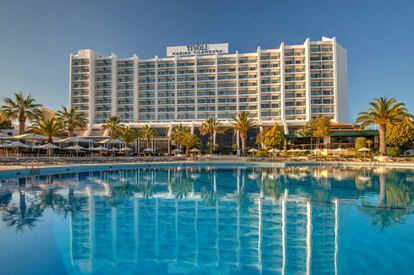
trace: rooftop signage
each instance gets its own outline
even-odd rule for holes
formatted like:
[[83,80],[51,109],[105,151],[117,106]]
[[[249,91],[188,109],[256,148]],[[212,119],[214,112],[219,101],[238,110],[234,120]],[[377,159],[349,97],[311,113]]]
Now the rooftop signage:
[[228,43],[221,43],[217,44],[200,44],[181,46],[177,46],[167,47],[167,56],[177,56],[196,55],[211,54],[215,54],[228,53]]

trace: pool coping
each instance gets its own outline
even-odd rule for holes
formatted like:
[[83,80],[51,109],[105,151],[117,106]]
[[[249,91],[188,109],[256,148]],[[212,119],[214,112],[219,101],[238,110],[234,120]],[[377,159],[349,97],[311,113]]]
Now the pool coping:
[[69,164],[53,165],[49,165],[33,168],[20,167],[17,169],[8,169],[0,170],[0,179],[16,177],[34,176],[63,173],[99,171],[107,170],[143,168],[166,168],[179,166],[182,167],[204,167],[208,166],[221,167],[248,167],[279,168],[297,166],[319,166],[348,167],[352,168],[359,167],[380,167],[398,169],[414,169],[414,163],[375,162],[375,164],[368,162],[328,162],[324,161],[318,162],[261,162],[237,160],[225,161],[214,160],[208,161],[179,161],[157,162],[136,162],[114,163],[107,163],[103,164],[99,163]]

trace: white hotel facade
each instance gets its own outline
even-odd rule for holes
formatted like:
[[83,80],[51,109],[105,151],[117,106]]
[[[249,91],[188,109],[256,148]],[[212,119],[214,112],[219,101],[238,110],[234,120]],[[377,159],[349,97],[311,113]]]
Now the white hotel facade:
[[241,111],[249,111],[253,117],[257,119],[259,125],[266,127],[278,123],[288,132],[303,125],[312,118],[321,115],[330,117],[333,122],[346,122],[348,117],[347,53],[345,49],[337,43],[336,38],[323,38],[319,41],[305,40],[304,44],[296,45],[286,45],[282,42],[278,48],[270,49],[262,49],[258,47],[256,52],[246,53],[228,53],[228,44],[213,44],[167,48],[167,57],[142,59],[135,55],[128,58],[119,58],[114,54],[104,56],[90,49],[82,50],[70,55],[69,94],[71,106],[77,106],[79,111],[88,119],[90,127],[85,135],[89,135],[111,116],[118,116],[122,122],[133,127],[140,127],[146,124],[160,128],[170,128],[176,124],[186,124],[192,127],[198,127],[207,117],[216,117],[225,125],[229,125],[235,115]]

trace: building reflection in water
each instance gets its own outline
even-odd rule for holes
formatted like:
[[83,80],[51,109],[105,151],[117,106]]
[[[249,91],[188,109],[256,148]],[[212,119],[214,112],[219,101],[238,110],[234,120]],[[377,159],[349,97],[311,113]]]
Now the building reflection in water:
[[[340,201],[359,198],[365,203],[374,205],[378,199],[383,205],[381,177],[385,174],[369,170],[357,170],[314,167],[260,168],[216,169],[201,168],[148,169],[67,174],[16,180],[10,180],[2,186],[0,196],[3,221],[10,226],[20,223],[20,229],[27,225],[34,226],[36,217],[42,216],[39,209],[49,207],[69,218],[70,232],[70,261],[72,266],[83,272],[101,272],[119,266],[142,270],[155,266],[164,272],[233,272],[242,271],[288,273],[338,273],[339,211]],[[411,197],[399,206],[411,207],[412,203],[412,190],[407,190]]]

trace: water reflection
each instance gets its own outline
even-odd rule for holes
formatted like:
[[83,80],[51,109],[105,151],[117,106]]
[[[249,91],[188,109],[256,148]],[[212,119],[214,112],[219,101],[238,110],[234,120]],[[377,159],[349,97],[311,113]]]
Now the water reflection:
[[1,218],[4,224],[22,234],[36,225],[47,209],[70,220],[70,264],[80,272],[90,272],[99,273],[121,267],[140,271],[230,273],[240,271],[290,273],[338,273],[338,229],[340,204],[355,203],[359,212],[371,219],[373,225],[382,230],[402,222],[408,214],[412,214],[414,190],[412,173],[402,171],[378,169],[353,169],[316,167],[259,168],[249,169],[240,167],[235,169],[205,168],[177,168],[167,169],[149,169],[74,173],[6,180],[1,182],[0,191]]

